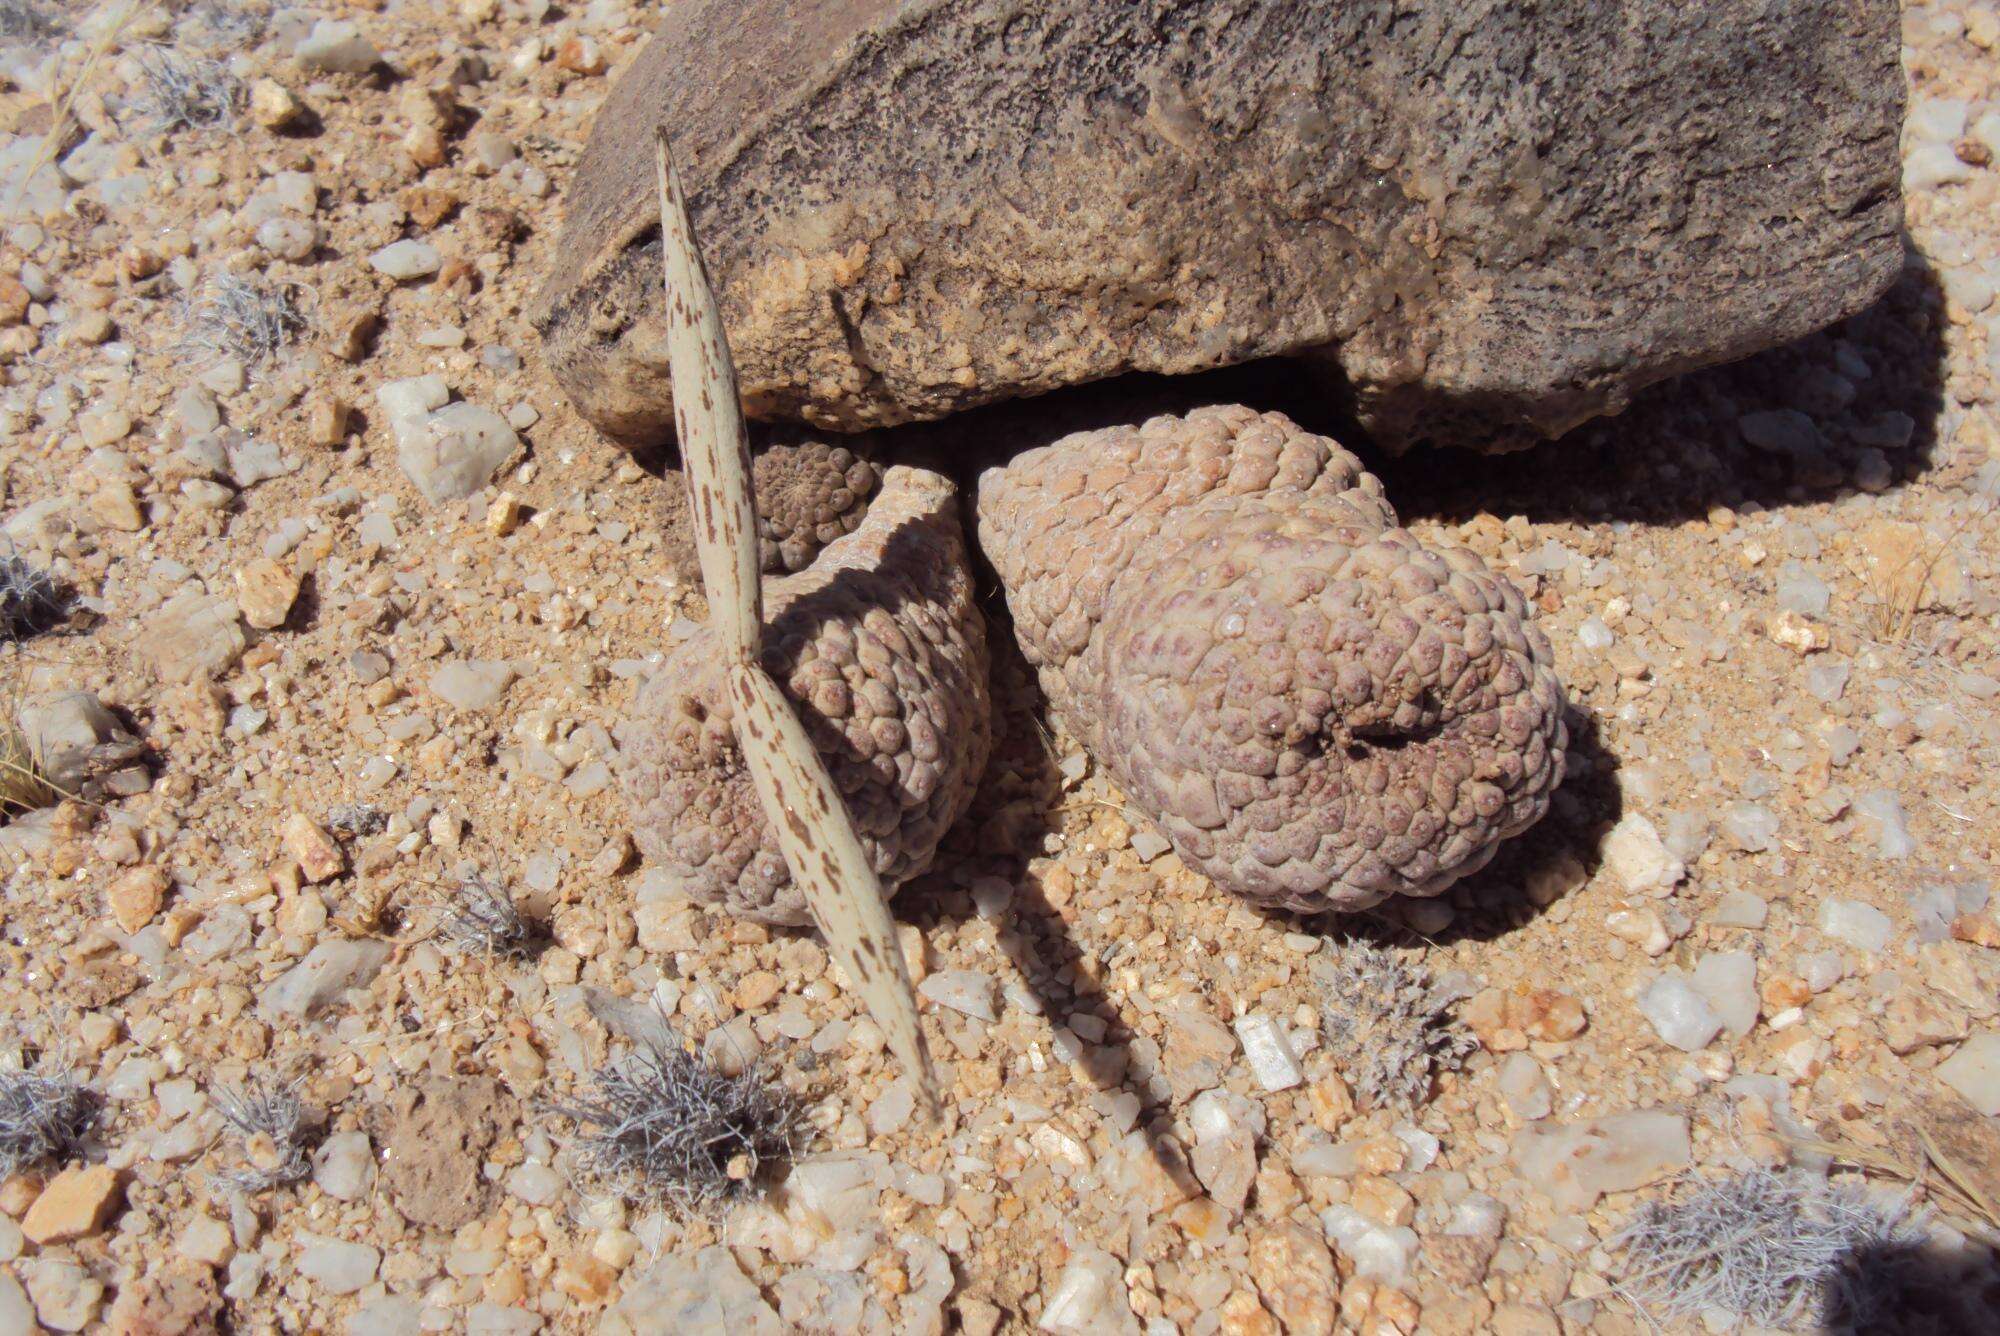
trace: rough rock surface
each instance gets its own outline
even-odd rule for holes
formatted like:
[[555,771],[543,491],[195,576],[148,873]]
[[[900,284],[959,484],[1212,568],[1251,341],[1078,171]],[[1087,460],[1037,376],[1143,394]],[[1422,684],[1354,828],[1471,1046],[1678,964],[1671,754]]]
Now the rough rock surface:
[[1003,583],[1018,637],[1052,704],[1133,801],[1160,824],[1184,860],[1236,894],[1301,911],[1366,908],[1393,894],[1432,896],[1486,863],[1500,842],[1540,819],[1563,772],[1564,700],[1550,649],[1518,591],[1463,548],[1425,546],[1400,527],[1377,482],[1350,453],[1278,415],[1223,405],[1067,437],[983,474],[978,486],[979,542]]
[[670,7],[651,44],[608,97],[567,195],[568,223],[536,310],[551,366],[585,415],[615,435],[645,440],[671,434],[652,167],[655,127],[673,133],[752,415],[858,430],[1135,370],[1180,373],[1266,356],[1326,348],[1387,440],[1450,436],[1502,443],[1565,430],[1668,374],[1772,346],[1860,310],[1885,290],[1902,263],[1896,141],[1902,106],[1895,7],[1885,3],[1630,9],[1575,0],[1535,7],[1250,0],[1102,5],[1083,0],[762,0],[691,0]]
[[[952,485],[938,474],[901,466],[890,469],[860,528],[829,545],[808,571],[766,587],[765,666],[789,695],[845,798],[886,889],[928,868],[943,835],[969,804],[992,740],[987,651]],[[621,736],[637,844],[696,900],[769,922],[800,925],[811,922],[803,894],[792,882],[736,744],[713,635],[704,629],[676,648],[643,692]]]

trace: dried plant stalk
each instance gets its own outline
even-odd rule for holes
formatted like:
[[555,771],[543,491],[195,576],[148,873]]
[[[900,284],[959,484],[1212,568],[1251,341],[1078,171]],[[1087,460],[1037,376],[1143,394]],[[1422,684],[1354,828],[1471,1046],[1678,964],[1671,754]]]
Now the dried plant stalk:
[[736,710],[736,737],[793,879],[800,885],[831,950],[930,1107],[937,1106],[937,1083],[917,1019],[915,996],[880,886],[837,788],[789,704],[760,664],[761,602],[749,449],[741,414],[734,367],[664,132],[657,141],[668,347],[677,429],[689,484],[698,558],[720,642],[730,656],[729,691]]
[[756,663],[762,619],[761,592],[749,447],[741,413],[736,375],[716,303],[695,240],[681,187],[663,133],[658,140],[667,323],[677,431],[690,492],[698,558],[705,590],[724,645],[736,662]]

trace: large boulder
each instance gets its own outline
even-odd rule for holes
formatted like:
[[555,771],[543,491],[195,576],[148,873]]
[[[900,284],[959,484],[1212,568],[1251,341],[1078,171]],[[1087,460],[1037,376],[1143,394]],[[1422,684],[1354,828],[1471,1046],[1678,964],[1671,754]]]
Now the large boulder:
[[671,433],[653,166],[655,128],[667,127],[689,188],[752,415],[848,430],[940,417],[969,406],[1136,370],[1179,374],[1270,355],[1311,353],[1348,384],[1364,417],[1393,445],[1434,438],[1504,445],[1616,410],[1645,383],[1791,339],[1865,307],[1901,266],[1897,139],[1903,101],[1893,0],[1718,0],[1708,5],[1490,0],[678,0],[606,101],[568,193],[568,224],[536,313],[553,369],[588,418],[627,440]]

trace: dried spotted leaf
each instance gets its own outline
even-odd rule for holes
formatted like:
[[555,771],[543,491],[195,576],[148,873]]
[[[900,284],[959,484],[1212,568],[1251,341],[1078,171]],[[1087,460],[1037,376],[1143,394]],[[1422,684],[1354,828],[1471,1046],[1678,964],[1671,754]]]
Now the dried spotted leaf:
[[729,691],[737,706],[737,739],[794,880],[801,886],[831,950],[906,1069],[915,1076],[928,1105],[936,1106],[936,1081],[917,1020],[915,996],[880,886],[848,812],[820,757],[777,686],[758,665],[762,615],[750,460],[731,357],[664,133],[657,142],[669,353],[677,427],[690,489],[699,564],[722,647],[730,658]]
[[698,559],[711,612],[733,659],[754,662],[762,619],[761,593],[749,447],[741,413],[734,366],[664,133],[657,139],[670,374],[674,385],[687,391],[675,394],[676,428],[689,488]]
[[916,1073],[925,1102],[935,1107],[937,1091],[927,1049],[917,1021],[912,984],[878,880],[832,778],[777,685],[759,666],[738,664],[729,674],[730,694],[736,706],[738,741],[793,877],[805,893],[833,953],[883,1030],[891,1048],[909,1071]]

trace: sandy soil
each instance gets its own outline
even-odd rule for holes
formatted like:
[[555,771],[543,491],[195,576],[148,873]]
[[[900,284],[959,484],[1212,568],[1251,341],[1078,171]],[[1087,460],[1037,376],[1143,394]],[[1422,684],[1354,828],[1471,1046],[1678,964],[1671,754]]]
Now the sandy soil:
[[[58,9],[0,0],[0,522],[22,559],[53,570],[78,596],[67,624],[0,648],[0,672],[25,707],[86,691],[146,747],[147,764],[2,828],[0,1048],[16,1067],[69,1070],[105,1099],[87,1147],[0,1184],[0,1328],[378,1332],[668,1329],[1306,1331],[1341,1331],[1650,1331],[1636,1268],[1613,1240],[1642,1204],[1751,1166],[1879,1167],[1880,1209],[1915,1212],[1866,1285],[1913,1282],[1931,1298],[1899,1308],[1914,1329],[1959,1330],[2000,1304],[1978,1200],[2000,1200],[2000,919],[1988,898],[1994,860],[2000,462],[2000,62],[1990,4],[1906,8],[1910,268],[1880,307],[1800,344],[1656,388],[1624,416],[1515,457],[1371,459],[1412,527],[1478,549],[1530,592],[1577,707],[1572,771],[1550,819],[1441,901],[1347,922],[1269,918],[1229,902],[1161,851],[1067,738],[1049,736],[1018,658],[998,668],[1004,732],[975,810],[897,907],[910,957],[933,984],[925,1020],[949,1087],[943,1123],[925,1126],[877,1032],[810,936],[732,922],[686,905],[632,853],[612,734],[661,648],[705,616],[662,559],[657,469],[605,446],[553,391],[524,318],[592,112],[643,38],[642,7],[619,0],[379,0],[270,15],[252,4]],[[578,1171],[570,1124],[548,1112],[622,1049],[649,1005],[726,1067],[759,1059],[807,1108],[801,1157],[771,1195],[714,1218],[685,1218]],[[1459,999],[1451,1023],[1478,1041],[1419,1106],[1375,1102],[1323,1024],[1326,972],[1355,939],[1387,946]],[[382,386],[430,374],[522,441],[488,487],[435,501],[412,484]],[[278,1163],[223,1116],[232,1092],[294,1085],[315,1121],[304,1177],[256,1187],[233,1175]],[[452,949],[435,931],[471,873],[513,896],[549,939],[521,958]],[[292,294],[265,358],[216,347],[230,276]],[[318,18],[351,20],[392,72],[307,68],[296,51]],[[165,127],[149,87],[235,85],[212,124]],[[1302,1075],[1282,1089],[1237,1038],[1276,1030]],[[45,153],[55,102],[73,88],[75,125]]]

